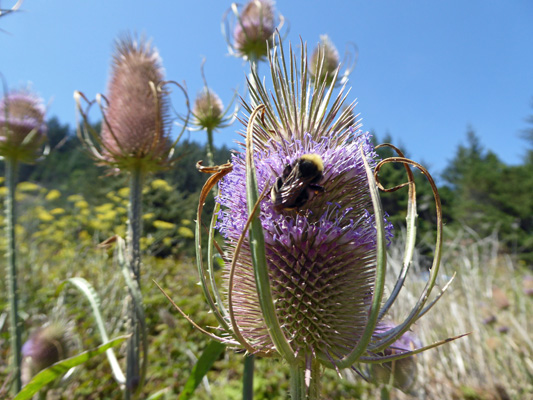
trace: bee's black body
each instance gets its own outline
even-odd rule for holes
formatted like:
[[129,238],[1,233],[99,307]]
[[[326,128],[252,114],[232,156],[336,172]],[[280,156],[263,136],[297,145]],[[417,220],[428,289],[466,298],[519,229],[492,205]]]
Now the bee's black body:
[[299,209],[309,200],[310,191],[316,193],[325,189],[319,185],[324,168],[322,158],[316,154],[306,154],[289,164],[287,164],[283,172],[282,176],[278,177],[271,190],[271,196],[272,202],[276,211]]

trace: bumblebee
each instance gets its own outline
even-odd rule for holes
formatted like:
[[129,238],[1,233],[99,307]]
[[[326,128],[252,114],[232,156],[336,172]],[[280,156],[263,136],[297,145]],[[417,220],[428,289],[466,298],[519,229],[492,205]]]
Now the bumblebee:
[[281,176],[277,178],[271,190],[271,200],[276,212],[298,209],[305,205],[308,200],[311,193],[316,194],[325,190],[319,183],[323,176],[324,165],[321,157],[317,154],[312,153],[310,154],[305,154],[291,163],[286,165]]

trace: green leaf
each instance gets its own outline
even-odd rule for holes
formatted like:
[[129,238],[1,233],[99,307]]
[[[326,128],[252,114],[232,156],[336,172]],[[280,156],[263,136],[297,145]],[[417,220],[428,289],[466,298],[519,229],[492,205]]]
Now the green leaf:
[[209,370],[213,364],[219,357],[226,347],[227,346],[216,341],[211,341],[198,360],[192,370],[191,376],[190,376],[185,385],[183,390],[179,396],[178,400],[185,400],[190,399],[193,393]]
[[76,356],[60,361],[41,371],[36,375],[32,379],[16,396],[13,400],[22,400],[31,399],[33,395],[46,385],[50,383],[64,374],[70,369],[83,363],[96,356],[105,352],[109,349],[122,343],[130,336],[121,336],[101,345],[94,349],[86,351]]

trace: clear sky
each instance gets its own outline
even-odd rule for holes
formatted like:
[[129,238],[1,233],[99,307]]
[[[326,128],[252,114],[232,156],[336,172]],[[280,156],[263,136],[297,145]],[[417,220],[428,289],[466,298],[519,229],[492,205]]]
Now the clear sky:
[[[379,138],[390,132],[395,143],[403,145],[413,159],[425,162],[433,173],[441,172],[465,138],[468,126],[472,126],[486,148],[493,151],[507,164],[520,164],[526,144],[518,135],[528,126],[524,119],[533,112],[533,1],[529,0],[396,0],[371,1],[355,0],[279,0],[275,6],[291,24],[287,40],[298,43],[300,35],[312,49],[321,35],[327,32],[341,53],[349,41],[359,47],[359,60],[350,80],[350,100],[358,99],[357,110],[363,119],[363,129],[375,131]],[[80,90],[92,99],[97,92],[105,92],[114,40],[124,32],[138,32],[152,38],[162,57],[167,79],[185,81],[192,99],[202,87],[200,68],[202,58],[206,58],[205,70],[209,84],[227,105],[235,89],[243,92],[246,69],[242,60],[229,56],[220,28],[221,19],[231,2],[220,0],[25,0],[21,12],[0,18],[0,71],[12,89],[29,84],[49,103],[48,114],[74,127],[75,121],[74,90]],[[216,135],[215,144],[232,144],[241,128],[238,123]],[[189,138],[204,142],[204,133],[192,132]],[[15,1],[1,0],[0,4],[4,9]]]

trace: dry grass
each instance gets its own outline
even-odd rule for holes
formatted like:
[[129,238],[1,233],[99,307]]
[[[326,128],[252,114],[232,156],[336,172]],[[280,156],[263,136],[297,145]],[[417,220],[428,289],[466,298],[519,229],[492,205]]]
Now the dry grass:
[[[531,277],[525,269],[515,265],[509,256],[500,254],[496,234],[486,238],[479,238],[472,232],[464,231],[446,244],[441,266],[441,287],[446,283],[446,279],[457,273],[456,277],[449,289],[429,313],[425,315],[413,329],[425,345],[471,331],[471,335],[418,355],[419,374],[417,384],[409,396],[399,392],[393,394],[399,399],[512,399],[529,400],[533,398],[533,298],[527,286],[532,284]],[[420,269],[420,255],[417,255],[407,283],[401,295],[401,300],[393,310],[393,317],[399,321],[405,316],[424,286]],[[390,282],[400,270],[401,247],[397,246],[390,250]]]

